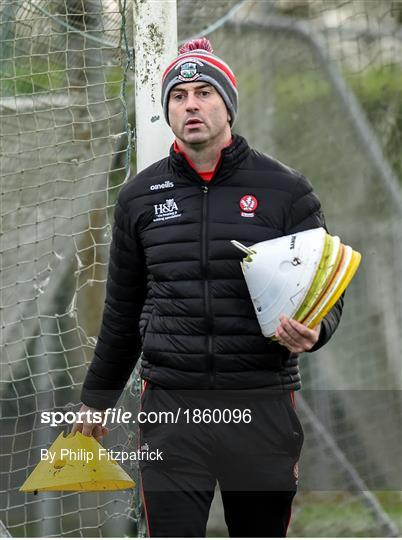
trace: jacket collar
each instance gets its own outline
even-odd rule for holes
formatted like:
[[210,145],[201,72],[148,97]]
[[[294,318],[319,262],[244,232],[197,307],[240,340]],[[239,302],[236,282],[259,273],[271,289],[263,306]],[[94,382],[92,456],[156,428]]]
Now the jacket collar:
[[[246,140],[241,136],[233,134],[232,144],[222,150],[220,165],[219,165],[211,182],[219,182],[231,176],[235,170],[249,154],[250,148]],[[176,172],[192,180],[195,180],[200,183],[204,183],[204,181],[194,169],[190,165],[184,156],[180,153],[175,152],[173,144],[170,149],[170,162],[175,172]]]

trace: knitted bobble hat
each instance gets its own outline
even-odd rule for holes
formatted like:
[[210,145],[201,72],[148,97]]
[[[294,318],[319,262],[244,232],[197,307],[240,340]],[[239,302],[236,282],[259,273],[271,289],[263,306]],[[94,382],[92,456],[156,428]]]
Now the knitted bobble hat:
[[201,38],[189,41],[180,47],[178,57],[173,61],[169,65],[164,72],[162,80],[162,106],[167,123],[170,125],[169,121],[168,110],[169,94],[173,87],[179,84],[194,82],[206,82],[212,85],[221,96],[230,114],[230,125],[232,126],[235,120],[238,107],[238,95],[236,81],[235,77],[230,67],[218,57],[213,54],[213,50],[211,44],[207,38]]

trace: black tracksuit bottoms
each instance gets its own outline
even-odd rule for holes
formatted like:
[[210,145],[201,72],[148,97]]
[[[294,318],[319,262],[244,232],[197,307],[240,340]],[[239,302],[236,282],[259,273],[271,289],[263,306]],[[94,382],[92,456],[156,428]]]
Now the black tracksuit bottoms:
[[293,405],[293,395],[288,392],[273,392],[266,389],[232,390],[171,390],[147,382],[141,397],[140,449],[144,456],[140,463],[144,507],[149,537],[205,537],[207,520],[217,480],[221,490],[225,519],[230,537],[285,537],[290,520],[291,504],[297,488],[297,466],[303,441],[303,431]]

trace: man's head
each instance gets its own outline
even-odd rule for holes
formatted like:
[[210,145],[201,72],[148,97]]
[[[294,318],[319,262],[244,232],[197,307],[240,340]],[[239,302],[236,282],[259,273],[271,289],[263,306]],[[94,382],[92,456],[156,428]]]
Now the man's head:
[[210,42],[205,38],[189,41],[179,49],[179,56],[168,66],[163,75],[162,84],[162,105],[167,123],[171,126],[170,109],[170,94],[172,90],[178,86],[183,88],[190,84],[193,88],[195,83],[206,83],[211,86],[214,90],[222,99],[229,114],[229,123],[231,127],[235,121],[238,105],[238,96],[235,77],[229,66],[214,54]]
[[217,143],[230,139],[230,115],[221,96],[213,86],[205,82],[193,82],[174,86],[169,95],[169,100],[168,105],[170,126],[173,132],[179,140],[187,144],[196,145],[208,143],[212,142]]

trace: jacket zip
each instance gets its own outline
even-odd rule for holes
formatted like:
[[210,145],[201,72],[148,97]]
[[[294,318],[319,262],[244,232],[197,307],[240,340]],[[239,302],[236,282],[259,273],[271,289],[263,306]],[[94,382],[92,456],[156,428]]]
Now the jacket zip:
[[210,296],[210,289],[208,275],[208,194],[209,190],[208,186],[202,186],[203,197],[202,214],[201,248],[201,266],[204,283],[205,310],[206,314],[206,328],[208,333],[207,337],[208,343],[208,362],[210,378],[210,383],[211,387],[215,387],[215,367],[213,357],[213,321]]

